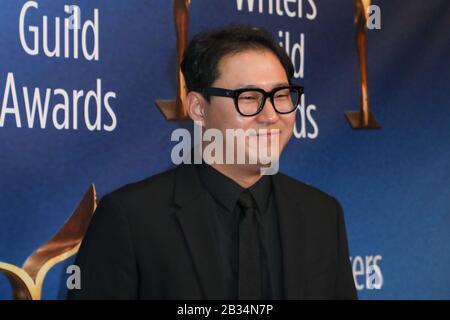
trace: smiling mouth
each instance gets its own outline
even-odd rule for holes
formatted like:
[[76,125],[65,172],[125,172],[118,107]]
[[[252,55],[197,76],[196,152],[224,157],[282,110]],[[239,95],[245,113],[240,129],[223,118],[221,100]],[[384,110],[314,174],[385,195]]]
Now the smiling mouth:
[[273,129],[273,131],[271,130],[266,131],[268,132],[262,133],[250,134],[250,136],[263,137],[263,138],[266,137],[268,138],[280,136],[281,135],[281,131],[277,129],[278,130]]

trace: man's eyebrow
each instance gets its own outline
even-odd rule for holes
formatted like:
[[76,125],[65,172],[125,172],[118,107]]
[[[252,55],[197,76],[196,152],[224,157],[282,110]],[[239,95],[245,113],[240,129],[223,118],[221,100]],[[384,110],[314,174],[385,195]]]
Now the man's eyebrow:
[[[255,85],[249,84],[238,84],[237,87],[240,88],[244,89],[251,88],[261,88]],[[275,88],[285,86],[289,86],[289,83],[287,82],[281,82],[273,85],[272,89]]]

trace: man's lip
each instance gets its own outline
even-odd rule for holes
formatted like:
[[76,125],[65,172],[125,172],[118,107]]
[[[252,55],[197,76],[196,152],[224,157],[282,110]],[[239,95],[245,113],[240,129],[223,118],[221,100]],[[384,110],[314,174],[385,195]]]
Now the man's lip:
[[252,136],[267,136],[280,135],[281,133],[281,131],[279,130],[274,130],[274,132],[271,132],[269,129],[266,133],[262,133],[250,134]]

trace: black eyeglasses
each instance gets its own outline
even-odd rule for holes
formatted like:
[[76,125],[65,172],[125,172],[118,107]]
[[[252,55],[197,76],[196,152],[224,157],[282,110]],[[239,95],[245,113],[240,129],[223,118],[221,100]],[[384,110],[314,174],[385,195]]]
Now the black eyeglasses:
[[287,114],[293,112],[297,107],[300,102],[301,96],[304,92],[304,88],[301,86],[294,85],[275,87],[272,91],[268,92],[260,88],[243,88],[234,90],[230,90],[222,88],[212,87],[205,88],[205,93],[211,96],[216,96],[233,98],[236,109],[241,116],[253,116],[261,112],[264,107],[266,99],[269,98],[276,112],[280,114]]

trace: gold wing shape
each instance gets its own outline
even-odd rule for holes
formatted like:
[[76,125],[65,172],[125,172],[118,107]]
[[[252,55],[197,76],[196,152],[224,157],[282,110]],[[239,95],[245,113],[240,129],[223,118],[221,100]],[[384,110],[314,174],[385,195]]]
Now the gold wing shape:
[[39,300],[41,297],[42,286],[47,273],[54,265],[67,259],[77,253],[82,240],[84,236],[97,205],[96,192],[95,187],[92,183],[70,218],[66,222],[62,228],[54,235],[52,239],[36,250],[25,262],[22,268],[6,263],[0,261],[0,272],[6,275],[12,287],[14,299],[25,300]]

